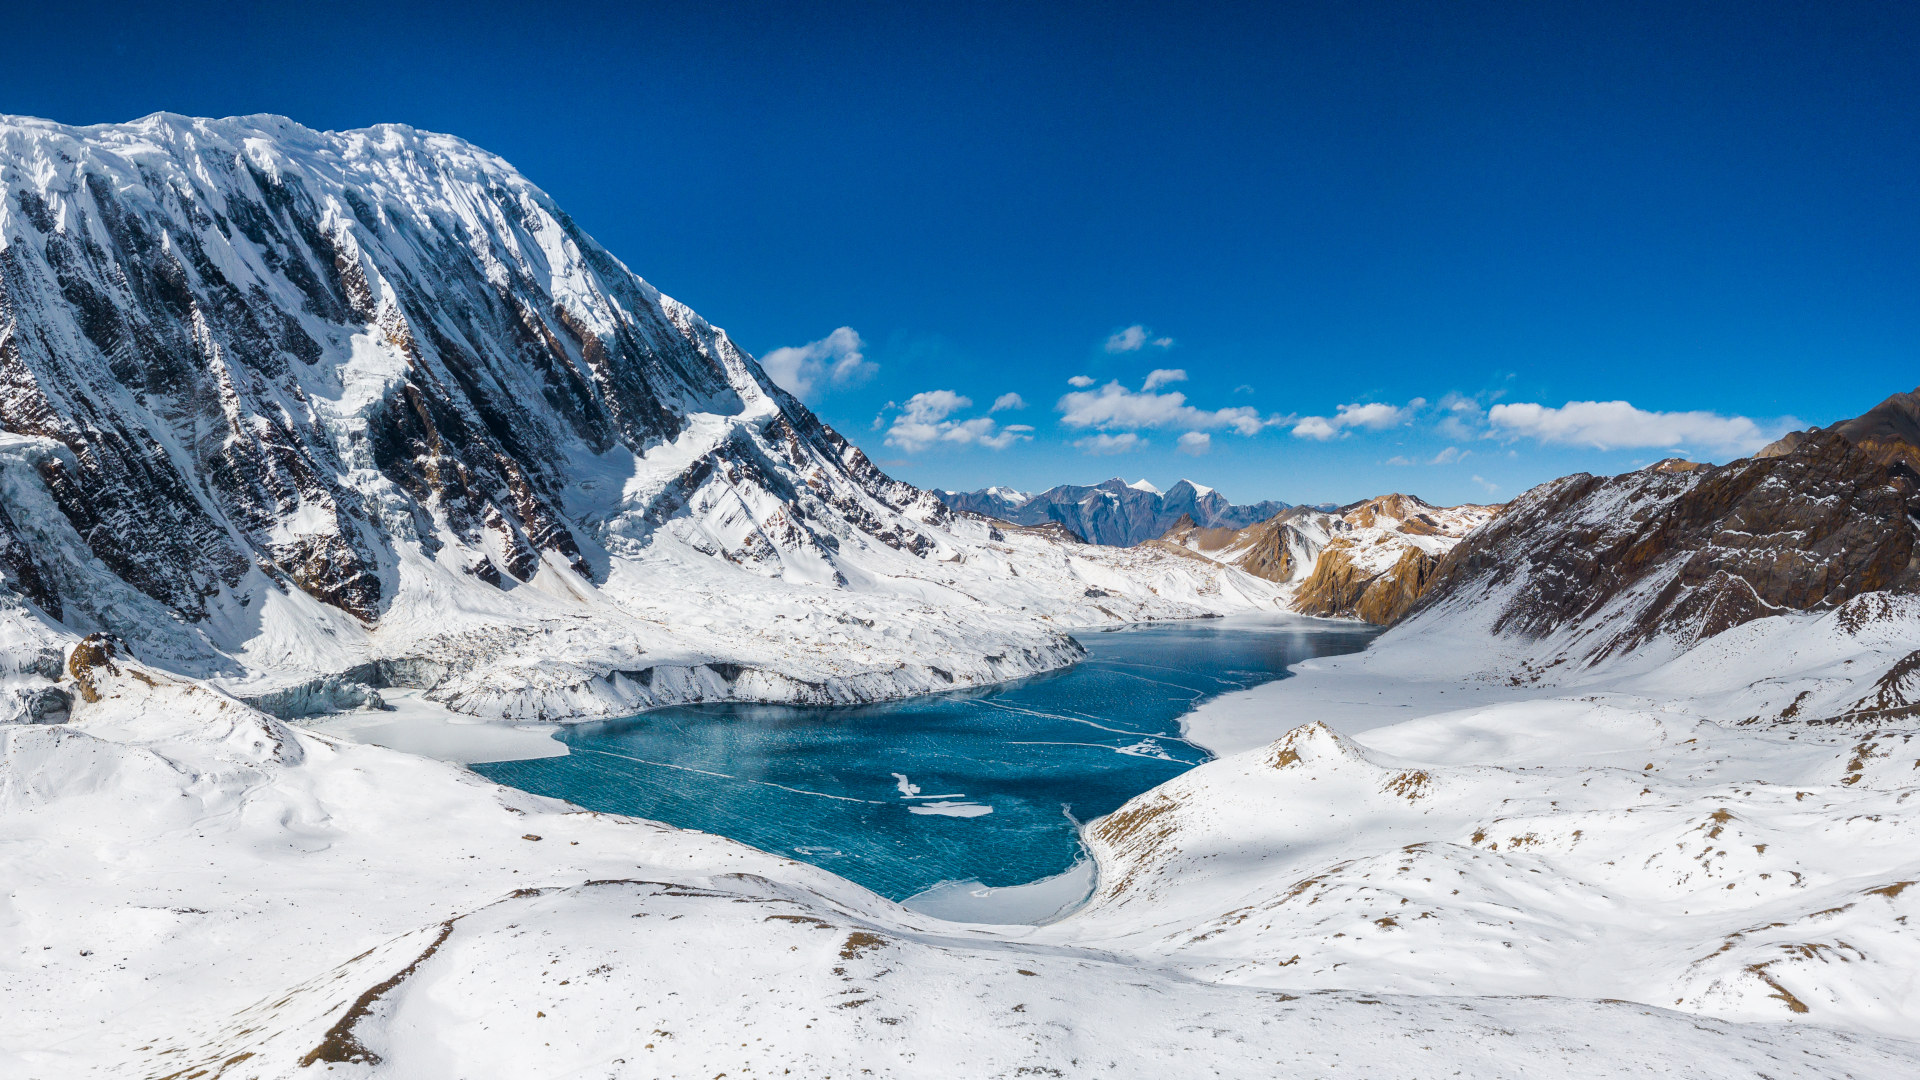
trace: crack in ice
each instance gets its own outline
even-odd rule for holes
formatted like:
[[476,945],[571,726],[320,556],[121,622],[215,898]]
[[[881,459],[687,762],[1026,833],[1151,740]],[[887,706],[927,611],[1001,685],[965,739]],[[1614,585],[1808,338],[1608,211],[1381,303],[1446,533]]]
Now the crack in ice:
[[801,789],[768,781],[755,780],[715,771],[657,761],[582,747],[574,747],[572,752],[596,754],[661,767],[776,788],[794,793],[810,795],[843,801],[876,805],[892,805],[882,800],[871,800]]

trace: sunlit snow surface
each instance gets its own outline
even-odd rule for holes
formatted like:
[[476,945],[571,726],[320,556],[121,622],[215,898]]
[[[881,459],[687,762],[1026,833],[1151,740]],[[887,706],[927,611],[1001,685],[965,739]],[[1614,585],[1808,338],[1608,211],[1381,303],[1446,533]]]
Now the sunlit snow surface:
[[904,899],[942,881],[978,881],[992,887],[1020,884],[1067,871],[1082,854],[1076,823],[1109,813],[1131,798],[1207,759],[1207,753],[1180,738],[1179,718],[1203,699],[1273,680],[1302,659],[1358,650],[1374,635],[1370,627],[1296,618],[1249,616],[1081,634],[1091,656],[1068,671],[1003,686],[862,707],[699,705],[657,710],[634,718],[570,727],[558,735],[571,751],[566,756],[475,765],[475,770],[497,781],[588,807],[708,831],[825,867],[893,899]]

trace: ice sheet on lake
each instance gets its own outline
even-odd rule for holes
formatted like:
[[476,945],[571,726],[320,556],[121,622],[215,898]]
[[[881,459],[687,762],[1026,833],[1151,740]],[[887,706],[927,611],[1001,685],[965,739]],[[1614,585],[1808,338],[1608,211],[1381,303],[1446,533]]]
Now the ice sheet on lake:
[[1023,885],[992,887],[975,880],[942,882],[902,902],[905,908],[949,921],[1002,924],[1043,924],[1065,915],[1081,904],[1092,892],[1098,875],[1094,861],[1083,858],[1063,873]]

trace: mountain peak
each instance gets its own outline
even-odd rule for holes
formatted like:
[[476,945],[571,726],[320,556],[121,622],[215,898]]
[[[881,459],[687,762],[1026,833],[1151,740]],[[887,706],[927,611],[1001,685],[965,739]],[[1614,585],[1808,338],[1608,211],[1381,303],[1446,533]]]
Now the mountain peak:
[[1169,493],[1179,491],[1183,486],[1192,490],[1195,496],[1202,498],[1214,493],[1215,489],[1203,484],[1199,484],[1183,477],[1173,487],[1169,489]]
[[1010,489],[996,487],[969,493],[942,492],[936,496],[950,507],[1029,526],[1051,523],[1062,524],[1091,543],[1110,546],[1130,546],[1163,536],[1184,514],[1196,527],[1241,529],[1289,510],[1289,504],[1269,500],[1249,505],[1232,505],[1212,488],[1183,479],[1164,493],[1145,479],[1131,482],[1115,477],[1092,486],[1060,485],[1035,495],[1008,496]]

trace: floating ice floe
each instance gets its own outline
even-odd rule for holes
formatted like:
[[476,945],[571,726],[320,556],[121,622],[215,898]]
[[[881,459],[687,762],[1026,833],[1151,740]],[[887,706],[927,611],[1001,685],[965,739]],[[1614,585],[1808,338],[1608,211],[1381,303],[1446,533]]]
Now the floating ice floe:
[[907,808],[913,814],[969,818],[988,815],[993,812],[992,806],[980,803],[948,801],[945,800],[914,805]]

